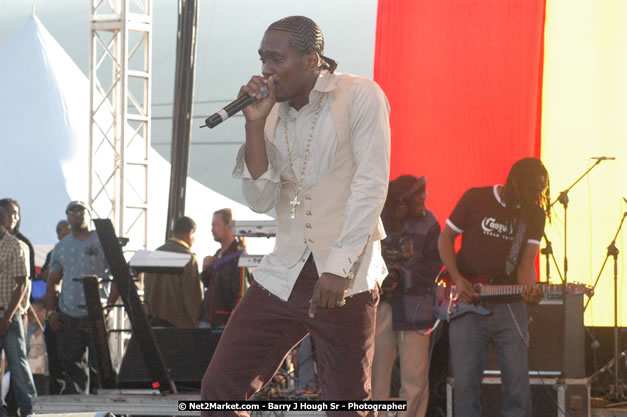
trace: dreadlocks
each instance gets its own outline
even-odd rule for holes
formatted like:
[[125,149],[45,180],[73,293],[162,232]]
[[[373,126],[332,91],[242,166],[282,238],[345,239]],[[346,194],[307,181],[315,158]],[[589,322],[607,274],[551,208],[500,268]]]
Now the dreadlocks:
[[[549,177],[548,172],[540,160],[532,157],[528,157],[517,161],[512,167],[509,173],[505,187],[504,194],[504,201],[510,214],[510,219],[513,220],[515,216],[514,213],[516,207],[520,206],[525,217],[529,218],[529,214],[533,205],[536,205],[543,209],[547,218],[550,222],[550,194]],[[546,180],[546,187],[538,190],[538,186],[535,182],[539,176],[544,176]]]
[[293,35],[290,41],[290,45],[298,51],[304,54],[312,52],[316,52],[320,56],[321,60],[320,68],[333,74],[338,65],[336,61],[323,55],[324,51],[324,37],[318,25],[312,20],[303,16],[291,16],[279,20],[271,24],[267,30],[287,32]]

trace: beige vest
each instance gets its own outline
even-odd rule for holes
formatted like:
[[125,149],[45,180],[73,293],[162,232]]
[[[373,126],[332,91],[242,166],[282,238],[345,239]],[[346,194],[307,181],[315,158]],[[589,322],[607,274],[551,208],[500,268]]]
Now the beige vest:
[[[338,138],[338,145],[335,157],[326,173],[317,184],[307,191],[302,191],[299,197],[300,205],[296,207],[296,219],[290,219],[292,207],[289,203],[294,197],[296,191],[293,182],[284,183],[281,187],[279,200],[275,208],[277,213],[277,234],[274,252],[290,267],[294,266],[303,254],[306,246],[310,248],[317,259],[325,263],[330,253],[333,243],[341,234],[344,222],[345,208],[350,195],[350,186],[356,170],[351,147],[350,114],[350,93],[353,76],[346,74],[338,74],[338,85],[328,95],[333,122],[335,125]],[[278,118],[278,102],[266,120],[265,131],[267,139],[273,143],[278,140],[275,136]],[[382,223],[379,218],[371,227],[369,241],[382,240],[385,236]],[[364,242],[364,246],[369,242]]]

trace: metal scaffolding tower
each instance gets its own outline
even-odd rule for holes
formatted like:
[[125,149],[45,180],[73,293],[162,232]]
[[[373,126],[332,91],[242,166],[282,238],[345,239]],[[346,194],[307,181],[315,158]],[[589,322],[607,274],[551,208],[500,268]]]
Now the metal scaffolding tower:
[[152,0],[91,0],[90,27],[90,113],[89,200],[93,217],[111,219],[118,235],[130,238],[129,249],[135,249],[147,246],[148,215],[148,181],[151,117],[151,66]]
[[[147,247],[149,197],[148,192],[148,177],[151,121],[151,95],[152,0],[91,0],[90,19],[90,53],[89,76],[90,80],[89,179],[89,204],[94,218],[110,218],[118,235],[129,238],[129,250]],[[119,368],[124,352],[124,340],[129,335],[119,332],[111,334],[113,367]],[[117,329],[123,329],[125,325],[124,310],[116,308],[111,316]]]

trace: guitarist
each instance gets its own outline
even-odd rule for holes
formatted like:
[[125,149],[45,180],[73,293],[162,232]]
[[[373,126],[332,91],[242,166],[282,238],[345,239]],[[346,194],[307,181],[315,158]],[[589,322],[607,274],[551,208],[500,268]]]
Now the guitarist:
[[[477,417],[481,415],[480,390],[489,341],[493,343],[500,363],[504,397],[501,415],[509,417],[529,417],[531,411],[528,372],[528,336],[526,303],[537,304],[542,297],[542,290],[535,286],[536,273],[534,263],[543,233],[545,217],[549,215],[550,201],[547,170],[538,158],[525,158],[516,162],[510,170],[506,184],[470,189],[464,194],[447,220],[439,239],[440,256],[456,288],[459,299],[464,303],[470,304],[479,302],[479,294],[473,289],[474,277],[500,275],[506,278],[500,284],[522,284],[527,286],[521,298],[515,299],[490,300],[484,306],[491,311],[491,315],[465,314],[451,321],[449,331],[451,358],[455,387],[454,415],[466,417]],[[462,233],[462,244],[459,253],[455,254],[454,240]]]

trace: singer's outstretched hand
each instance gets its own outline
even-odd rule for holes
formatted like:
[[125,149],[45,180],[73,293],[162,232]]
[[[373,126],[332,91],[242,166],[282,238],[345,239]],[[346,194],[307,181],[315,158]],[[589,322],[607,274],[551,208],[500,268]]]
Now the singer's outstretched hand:
[[261,121],[264,122],[276,101],[276,97],[274,89],[274,83],[272,77],[265,78],[261,76],[253,76],[248,83],[240,88],[239,96],[246,94],[257,99],[257,100],[243,109],[243,112],[246,119],[246,123]]

